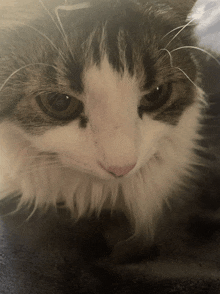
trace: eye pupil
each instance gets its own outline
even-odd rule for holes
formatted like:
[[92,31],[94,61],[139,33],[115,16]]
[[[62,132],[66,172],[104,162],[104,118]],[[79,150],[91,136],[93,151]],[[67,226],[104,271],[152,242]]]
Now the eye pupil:
[[56,111],[62,111],[66,110],[69,106],[71,101],[70,102],[71,98],[69,96],[65,95],[52,94],[54,95],[50,95],[46,98],[48,99],[48,103],[51,107],[52,108]]

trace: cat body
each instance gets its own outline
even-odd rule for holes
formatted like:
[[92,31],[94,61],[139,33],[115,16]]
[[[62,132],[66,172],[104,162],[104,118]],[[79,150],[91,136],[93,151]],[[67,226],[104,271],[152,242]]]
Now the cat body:
[[99,214],[105,208],[122,210],[131,221],[134,234],[144,236],[147,240],[154,230],[154,224],[162,212],[163,204],[183,193],[189,182],[199,176],[197,166],[203,165],[204,159],[195,151],[203,148],[199,145],[202,114],[205,104],[204,94],[200,87],[199,66],[190,48],[196,44],[192,24],[187,17],[193,7],[194,1],[181,2],[165,0],[161,1],[107,0],[105,1],[31,1],[11,2],[2,7],[0,42],[0,136],[1,148],[0,159],[1,173],[0,177],[1,199],[19,197],[18,209],[25,206],[43,209],[61,204],[69,210],[75,219],[95,213]]

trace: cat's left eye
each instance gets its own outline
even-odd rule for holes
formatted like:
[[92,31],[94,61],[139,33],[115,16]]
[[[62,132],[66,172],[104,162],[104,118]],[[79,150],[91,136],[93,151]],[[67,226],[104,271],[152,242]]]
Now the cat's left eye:
[[36,100],[39,106],[45,113],[54,118],[61,120],[72,120],[76,118],[82,113],[83,109],[83,103],[79,100],[74,97],[68,95],[56,93],[51,93],[49,94],[37,95]]
[[171,83],[167,83],[160,86],[157,86],[154,90],[147,94],[143,96],[140,102],[139,111],[142,112],[151,112],[156,110],[163,106],[169,99],[171,95],[172,91],[172,85]]

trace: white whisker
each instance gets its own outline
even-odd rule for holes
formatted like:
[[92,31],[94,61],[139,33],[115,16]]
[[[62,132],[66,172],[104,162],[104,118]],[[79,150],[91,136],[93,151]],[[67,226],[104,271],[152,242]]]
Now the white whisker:
[[55,13],[59,24],[61,29],[64,40],[69,51],[73,59],[73,53],[70,46],[68,39],[68,38],[65,31],[60,18],[59,16],[59,12],[57,11],[61,8],[60,7],[56,7],[55,9]]
[[178,67],[174,67],[172,68],[177,69],[183,73],[186,77],[196,88],[200,89],[200,87],[194,83],[192,79],[184,72],[185,71]]
[[56,22],[53,16],[47,8],[42,0],[39,0],[39,2],[40,2],[42,6],[48,14],[55,25],[62,36],[63,37],[65,37],[65,34],[64,36],[62,31]]
[[[185,27],[185,25],[181,25],[183,26],[179,26],[173,29],[163,36],[162,39],[163,39],[173,32],[177,30]],[[193,23],[192,26],[194,25]]]
[[173,59],[171,54],[169,50],[165,48],[159,50],[162,51],[166,51],[168,54],[170,58],[170,66],[173,67]]
[[39,65],[44,66],[51,67],[57,70],[57,67],[53,65],[44,63],[32,63],[25,65],[16,70],[8,76],[8,77],[3,83],[0,87],[0,93],[4,87],[12,77],[22,70],[31,66]]
[[186,49],[193,49],[198,50],[204,53],[205,53],[216,61],[218,65],[220,65],[220,61],[216,58],[215,57],[214,55],[203,49],[195,46],[181,46],[183,47],[179,47],[177,48],[172,50],[171,53],[177,51],[177,50]]
[[[88,2],[82,2],[84,3],[80,3],[73,5],[65,5],[57,6],[55,9],[55,13],[63,36],[68,49],[72,56],[73,58],[73,53],[70,46],[67,35],[65,31],[59,15],[59,10],[70,11],[79,10],[77,9],[82,9],[90,7],[90,3]],[[66,2],[65,4],[67,4]]]
[[178,32],[168,43],[165,48],[167,48],[176,37],[188,26],[191,25],[189,24],[195,20],[193,19],[191,19],[187,24],[183,26],[181,30],[179,31]]

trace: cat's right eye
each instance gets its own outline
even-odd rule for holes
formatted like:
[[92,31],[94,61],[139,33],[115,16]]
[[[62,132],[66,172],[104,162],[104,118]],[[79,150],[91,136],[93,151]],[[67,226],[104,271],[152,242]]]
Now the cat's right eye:
[[83,109],[83,104],[81,101],[74,97],[68,95],[56,93],[51,93],[49,94],[45,94],[39,95],[35,98],[40,108],[48,115],[56,119],[61,120],[66,120],[66,121],[75,119],[76,118],[82,113]]

